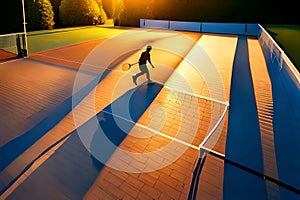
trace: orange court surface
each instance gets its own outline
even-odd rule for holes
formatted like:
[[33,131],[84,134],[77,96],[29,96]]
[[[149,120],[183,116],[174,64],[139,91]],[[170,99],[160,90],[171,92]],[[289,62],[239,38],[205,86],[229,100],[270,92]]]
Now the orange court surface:
[[[24,58],[10,60],[0,63],[0,199],[124,199],[160,200],[170,199],[299,199],[300,177],[300,162],[296,155],[299,150],[299,102],[289,97],[299,97],[299,86],[288,91],[283,89],[282,80],[277,74],[256,37],[230,34],[203,33],[142,28],[135,29],[123,29],[119,34],[112,37],[97,39],[30,54]],[[132,80],[132,76],[140,71],[137,64],[128,71],[122,71],[122,63],[135,63],[148,44],[152,46],[151,59],[155,68],[148,67],[153,83],[148,83],[145,76],[138,77],[136,86]]]

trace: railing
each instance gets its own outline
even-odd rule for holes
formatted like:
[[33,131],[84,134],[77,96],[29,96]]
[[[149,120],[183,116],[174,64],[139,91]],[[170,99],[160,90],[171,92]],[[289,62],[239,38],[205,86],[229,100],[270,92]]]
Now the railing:
[[285,70],[298,88],[299,90],[300,88],[300,75],[298,71],[294,65],[285,53],[273,39],[264,28],[260,25],[259,24],[260,29],[260,33],[258,36],[259,41],[265,54],[265,56],[269,56],[274,66],[278,66],[279,73],[284,68]]
[[201,32],[205,33],[228,34],[241,35],[250,36],[254,36],[258,38],[261,45],[265,53],[265,56],[269,55],[273,62],[277,62],[280,71],[284,67],[288,73],[290,77],[295,83],[300,90],[300,76],[298,71],[285,53],[273,39],[268,33],[260,24],[250,23],[224,23],[202,22],[192,22],[180,21],[160,20],[144,19],[140,19],[140,28],[153,28],[174,30],[183,31]]

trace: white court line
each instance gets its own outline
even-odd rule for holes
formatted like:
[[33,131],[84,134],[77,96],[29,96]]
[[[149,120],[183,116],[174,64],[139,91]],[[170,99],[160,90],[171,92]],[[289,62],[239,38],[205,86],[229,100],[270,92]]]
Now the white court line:
[[26,58],[14,58],[16,59],[13,58],[12,60],[4,61],[5,62],[0,62],[1,65],[4,64],[10,63],[18,61],[25,59]]
[[174,141],[197,150],[201,150],[200,149],[199,147],[186,142],[171,136],[165,134],[153,129],[141,124],[137,123],[133,121],[118,115],[114,114],[110,112],[105,111],[101,111],[105,113],[113,116],[119,118],[136,125],[140,127],[148,130],[152,132],[162,136],[166,138],[170,139]]
[[[161,85],[170,90],[185,94],[199,98],[211,101],[222,104],[228,106],[229,104],[227,100],[226,102],[215,99],[190,92],[184,91],[179,89],[173,88],[169,86],[163,85],[165,84],[160,82],[154,81],[157,83]],[[78,64],[90,66],[97,69],[105,69],[110,71],[114,71],[126,73],[128,72],[126,71],[115,69],[105,68],[107,67],[96,66],[91,64],[75,61],[68,60],[66,59],[58,58],[51,56],[46,55],[38,53],[35,55],[38,55],[50,58],[56,60]]]
[[201,151],[202,149],[208,152],[211,152],[221,156],[221,157],[225,158],[225,155],[208,148],[204,146],[205,144],[213,134],[215,131],[217,129],[224,118],[228,108],[228,106],[226,106],[221,116],[214,127],[213,128],[210,132],[204,139],[199,146],[200,152],[200,157],[202,157]]
[[[177,142],[195,149],[200,150],[217,128],[224,117],[227,109],[229,105],[228,101],[225,102],[208,97],[193,93],[185,91],[179,89],[164,85],[164,83],[158,82],[154,82],[161,85],[169,90],[188,95],[203,99],[221,104],[226,106],[223,113],[221,117],[218,121],[216,125],[206,137],[203,141],[199,146],[196,146],[178,139],[165,134],[158,131],[150,128],[146,126],[127,119],[123,117],[106,111],[101,111],[106,113],[122,119],[129,122],[137,125],[143,128],[155,133],[172,140]],[[94,67],[95,68],[102,69],[106,67],[104,67],[97,66],[90,64],[83,63],[81,62],[73,61],[65,59],[57,58],[38,53],[37,55],[38,55],[54,59],[78,64],[82,64]],[[126,71],[114,69],[106,69],[112,71],[116,71],[126,73]],[[144,84],[147,82],[143,83]]]
[[[218,103],[224,105],[228,107],[229,106],[229,102],[227,100],[226,102],[218,100],[208,97],[200,95],[195,93],[189,92],[175,88],[168,86],[163,83],[158,81],[156,81],[152,82],[160,85],[161,85],[165,88],[170,89],[168,90],[174,91],[179,93],[184,94],[198,98],[204,99],[210,101]],[[148,82],[146,81],[141,84],[145,84]]]
[[[101,112],[107,113],[108,114],[119,118],[136,125],[147,130],[148,130],[161,136],[169,139],[176,142],[194,149],[198,151],[201,151],[201,149],[205,150],[207,152],[211,152],[220,156],[224,158],[225,156],[226,155],[220,153],[213,150],[200,145],[196,146],[181,140],[158,131],[141,124],[137,123],[133,121],[118,115],[102,110]],[[52,149],[57,149],[57,145],[61,145],[65,142],[62,140],[54,146],[37,160],[32,163],[32,166],[24,172],[22,176],[18,178],[18,180],[11,185],[0,197],[0,200],[2,196],[7,196],[12,193],[14,189],[12,190],[10,189],[16,187],[24,181],[29,175],[27,174],[29,170],[33,171],[46,160],[43,156],[50,156],[49,152],[53,151],[52,152],[52,154],[56,151]],[[225,109],[223,114],[216,125],[211,131],[209,135],[209,136],[213,134],[213,133],[219,125],[222,120],[223,119],[225,114],[228,107],[228,104]],[[35,165],[33,164],[37,162],[42,162],[38,164],[40,165]],[[69,138],[70,136],[66,137]]]
[[225,102],[218,100],[208,97],[207,97],[197,94],[185,91],[179,89],[173,88],[169,86],[165,86],[164,84],[164,87],[170,90],[185,94],[196,97],[210,101],[211,101],[222,104],[228,106],[229,106],[229,105],[228,101]]
[[207,141],[215,131],[216,129],[224,118],[227,110],[228,106],[226,106],[221,116],[218,120],[215,127],[214,127],[202,142],[200,145],[200,146],[204,146]]
[[184,141],[168,135],[160,132],[156,130],[150,128],[144,125],[137,123],[135,124],[143,128],[153,132],[164,137],[174,141],[182,144],[186,146],[188,146],[194,149],[199,150],[200,150],[200,147],[198,146],[196,146]]
[[[144,125],[140,124],[128,119],[118,115],[102,110],[102,112],[106,113],[119,118],[143,128],[148,130],[152,132],[182,144],[190,147],[197,150],[200,150],[201,148],[206,149],[208,149],[207,148],[203,146],[215,131],[220,124],[221,122],[224,118],[227,110],[229,106],[229,104],[230,103],[217,100],[207,97],[193,93],[188,92],[180,90],[167,86],[166,86],[162,83],[156,82],[156,83],[161,85],[170,90],[185,94],[199,98],[219,103],[225,105],[225,108],[221,116],[214,127],[213,128],[210,132],[205,138],[199,146],[196,146],[168,135],[148,127]],[[142,85],[147,83],[147,82],[147,81],[141,84]],[[217,152],[216,152],[216,154],[221,154]],[[213,150],[209,150],[212,152],[213,152]]]
[[[83,65],[86,65],[92,67],[96,69],[104,69],[112,71],[124,72],[126,71],[116,69],[112,69],[105,67],[98,66],[82,62],[74,61],[66,59],[59,58],[51,56],[45,55],[41,53],[38,53],[34,54],[30,57],[33,59],[34,59],[34,55],[42,56],[45,57],[50,58],[56,60],[72,63]],[[78,70],[80,70],[79,68]]]
[[33,54],[32,57],[34,57],[34,55],[37,55],[49,58],[56,60],[67,62],[78,64],[79,64],[83,65],[82,64],[90,66],[97,68],[103,68],[105,67],[94,66],[96,65],[89,64],[82,62],[75,61],[66,59],[60,58],[55,57],[46,55],[42,53],[35,53],[37,54]]
[[205,150],[206,152],[210,152],[222,158],[225,158],[225,154],[220,153],[216,151],[203,146],[202,145],[201,150]]

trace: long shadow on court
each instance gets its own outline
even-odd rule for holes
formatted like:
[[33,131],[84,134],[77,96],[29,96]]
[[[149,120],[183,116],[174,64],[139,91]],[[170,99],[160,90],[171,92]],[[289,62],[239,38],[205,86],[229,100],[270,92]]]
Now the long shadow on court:
[[[72,110],[73,106],[75,106],[95,88],[95,86],[109,74],[110,70],[106,70],[101,76],[95,78],[83,88],[64,101],[58,105],[52,110],[46,113],[44,113],[43,118],[40,122],[31,129],[19,136],[13,139],[1,147],[0,148],[0,194],[1,194],[19,177],[15,177],[15,174],[7,174],[4,169],[13,162],[17,158],[50,130],[62,119]],[[19,163],[15,169],[17,172],[16,173],[26,170],[26,166],[31,164],[23,162],[24,163]]]
[[[7,199],[21,199],[25,196],[30,199],[82,199],[94,182],[102,169],[115,150],[124,139],[140,117],[148,107],[160,91],[163,85],[155,84],[142,85],[127,92],[95,116],[89,120],[75,131],[70,133],[70,138],[46,161],[27,178]],[[120,118],[127,118],[128,120],[122,120],[122,126],[120,123]],[[129,112],[122,112],[126,110]],[[31,191],[29,194],[27,191]]]
[[[259,172],[263,172],[262,148],[261,143],[257,112],[251,73],[248,55],[248,50],[247,37],[243,36],[239,36],[234,62],[232,76],[232,80],[230,96],[230,104],[228,124],[228,130],[226,142],[226,159],[230,160],[251,169]],[[223,199],[256,199],[265,195],[266,193],[264,181],[257,180],[257,178],[237,170],[229,164],[225,162],[224,171],[224,186]]]

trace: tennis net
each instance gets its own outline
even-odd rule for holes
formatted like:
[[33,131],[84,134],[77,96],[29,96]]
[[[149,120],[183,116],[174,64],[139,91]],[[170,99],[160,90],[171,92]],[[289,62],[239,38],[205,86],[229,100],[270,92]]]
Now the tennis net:
[[20,57],[23,57],[27,55],[27,49],[26,42],[25,33],[12,33],[10,34],[0,35],[0,61],[3,61],[13,59]]

